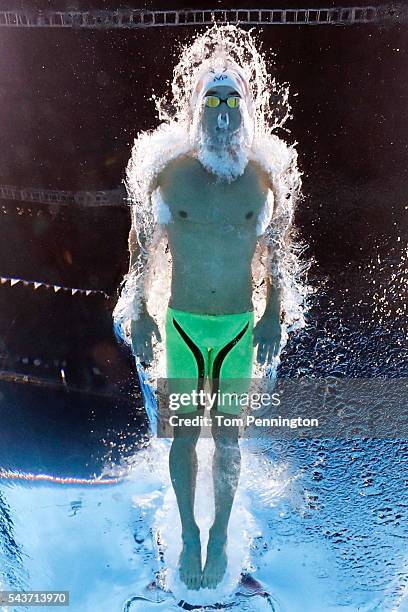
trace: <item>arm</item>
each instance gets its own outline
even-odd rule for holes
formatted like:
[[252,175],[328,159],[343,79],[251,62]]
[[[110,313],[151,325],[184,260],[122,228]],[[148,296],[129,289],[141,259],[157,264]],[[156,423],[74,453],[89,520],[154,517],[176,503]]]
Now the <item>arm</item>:
[[[254,346],[258,345],[257,359],[260,364],[270,363],[279,350],[281,337],[281,291],[279,287],[272,282],[268,272],[265,279],[266,283],[266,302],[265,311],[255,327],[253,335],[253,340]],[[271,208],[268,212],[267,219],[263,222],[269,225],[273,214],[273,205],[275,200],[275,196],[272,184],[269,184],[269,195],[268,202]],[[267,249],[268,251],[267,260],[271,261],[273,254],[271,250],[272,246],[268,244]],[[261,229],[266,230],[265,226]],[[270,197],[272,193],[274,197]]]
[[276,317],[280,323],[281,307],[281,290],[278,288],[272,285],[269,276],[267,276],[266,281],[267,290],[266,295],[266,305],[265,309],[264,316],[270,319],[275,319]]
[[[129,275],[136,270],[138,264],[140,252],[140,247],[137,238],[136,229],[135,229],[133,217],[132,218],[131,229],[130,229],[128,241],[128,246],[130,255],[129,268],[128,273]],[[143,292],[140,299],[140,317],[148,314],[146,303],[146,298]]]
[[165,222],[158,212],[157,199],[153,200],[155,190],[160,186],[160,173],[153,181],[148,195],[152,216],[150,221],[142,221],[141,226],[148,224],[149,229],[147,238],[144,232],[137,232],[138,222],[135,208],[131,216],[131,226],[128,241],[128,245],[130,256],[128,275],[139,277],[136,283],[134,317],[135,320],[148,313],[146,302],[145,286],[149,284],[149,279],[151,274],[150,265],[155,256],[155,252],[159,245],[165,234]]
[[260,364],[271,363],[273,358],[278,354],[280,346],[281,334],[281,325],[280,321],[281,305],[281,294],[280,290],[272,285],[267,275],[266,282],[267,288],[266,305],[265,310],[254,329],[253,336],[253,342],[254,346],[258,345],[257,359]]
[[[280,325],[281,313],[281,289],[276,285],[271,282],[270,274],[266,273],[266,305],[264,315],[264,317],[270,320],[276,320]],[[271,218],[272,220],[276,211],[275,209],[276,197],[274,186],[272,182],[268,179],[268,185],[271,196],[270,201],[269,199],[272,208],[270,212]],[[274,254],[272,250],[272,246],[268,243],[267,250],[267,260],[268,262],[272,260]]]
[[[128,275],[136,274],[139,270],[139,277],[136,276],[138,288],[134,296],[136,316],[132,317],[130,325],[132,350],[134,354],[139,356],[140,360],[148,363],[153,360],[153,350],[152,337],[154,333],[157,340],[161,342],[161,336],[157,325],[153,317],[148,312],[144,287],[146,274],[148,275],[149,258],[154,257],[154,253],[155,237],[150,247],[149,253],[145,255],[138,240],[134,219],[132,214],[132,224],[130,229],[128,242],[130,255],[129,270]],[[161,233],[159,232],[156,237]]]

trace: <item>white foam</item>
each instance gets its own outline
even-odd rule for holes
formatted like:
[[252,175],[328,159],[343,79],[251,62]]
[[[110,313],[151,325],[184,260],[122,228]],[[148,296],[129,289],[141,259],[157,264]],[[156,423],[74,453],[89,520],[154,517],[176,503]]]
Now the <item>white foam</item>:
[[160,188],[156,188],[153,192],[151,197],[152,201],[153,210],[155,223],[162,225],[168,224],[172,219],[172,215],[170,209],[168,205],[164,200],[162,196]]
[[268,226],[272,218],[273,212],[274,197],[273,192],[269,189],[267,198],[263,207],[261,211],[258,216],[256,228],[257,237],[263,234]]

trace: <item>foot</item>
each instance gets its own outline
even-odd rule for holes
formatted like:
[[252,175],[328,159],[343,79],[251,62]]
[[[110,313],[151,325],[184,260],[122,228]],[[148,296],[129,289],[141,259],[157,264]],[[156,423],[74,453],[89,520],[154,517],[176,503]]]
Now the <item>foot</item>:
[[201,585],[202,587],[215,588],[221,581],[225,573],[227,565],[226,545],[227,539],[227,535],[224,533],[216,533],[210,529],[207,551],[207,556],[205,566],[202,574]]
[[201,583],[201,546],[199,529],[182,534],[183,547],[179,559],[179,572],[180,578],[187,588],[193,590],[199,590]]

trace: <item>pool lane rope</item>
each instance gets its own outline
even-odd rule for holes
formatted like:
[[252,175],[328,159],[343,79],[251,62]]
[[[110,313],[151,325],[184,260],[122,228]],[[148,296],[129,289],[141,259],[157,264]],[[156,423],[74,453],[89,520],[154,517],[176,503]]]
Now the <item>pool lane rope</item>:
[[69,477],[58,477],[46,474],[36,474],[0,469],[0,479],[11,480],[21,480],[35,482],[47,482],[55,484],[70,485],[111,485],[118,484],[123,481],[126,477],[104,478],[98,478],[96,477],[92,479]]
[[67,292],[72,295],[79,294],[84,295],[87,297],[93,295],[101,295],[107,298],[111,297],[107,293],[101,290],[86,289],[80,288],[68,287],[63,285],[51,284],[40,281],[28,280],[20,278],[4,276],[0,276],[0,285],[8,285],[11,287],[15,286],[21,283],[24,286],[28,286],[34,291],[42,287],[48,290],[53,290],[55,294],[60,291]]
[[42,28],[99,29],[144,29],[154,27],[198,26],[229,23],[239,25],[271,26],[286,25],[356,25],[392,21],[397,22],[408,21],[408,8],[402,3],[375,6],[356,6],[309,8],[289,8],[205,9],[178,9],[150,10],[126,8],[111,9],[69,10],[29,10],[4,9],[0,11],[0,27],[21,28],[33,27]]

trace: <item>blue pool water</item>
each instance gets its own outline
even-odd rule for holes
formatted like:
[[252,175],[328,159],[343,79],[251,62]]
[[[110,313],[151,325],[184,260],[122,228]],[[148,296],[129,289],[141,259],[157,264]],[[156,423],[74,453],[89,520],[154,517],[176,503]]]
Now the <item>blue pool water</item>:
[[[3,482],[1,489],[2,524],[1,528],[2,588],[54,590],[58,588],[70,591],[72,610],[94,611],[96,601],[100,610],[153,609],[163,600],[164,609],[176,609],[179,601],[185,599],[191,603],[233,602],[250,610],[401,610],[407,609],[407,509],[406,476],[401,469],[401,457],[407,449],[402,441],[338,442],[327,440],[287,444],[274,443],[261,454],[243,446],[243,470],[229,531],[229,566],[226,578],[215,593],[188,594],[172,571],[180,548],[177,509],[168,478],[165,441],[157,440],[150,447],[140,452],[126,478],[117,485],[82,486]],[[270,596],[238,594],[237,581],[241,572],[248,572]],[[197,495],[199,523],[205,533],[211,514],[206,488],[202,486]],[[198,456],[203,458],[208,450],[202,445]],[[154,580],[162,586],[149,587]]]

